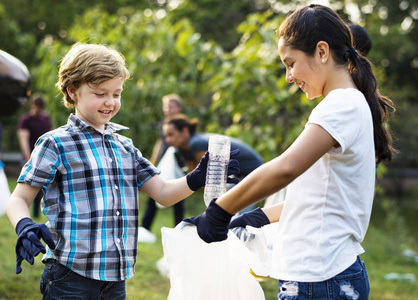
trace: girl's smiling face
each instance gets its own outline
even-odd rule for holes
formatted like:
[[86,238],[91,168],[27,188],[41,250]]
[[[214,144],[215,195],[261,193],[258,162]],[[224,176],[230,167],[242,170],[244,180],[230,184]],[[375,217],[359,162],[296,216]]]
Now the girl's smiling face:
[[68,92],[75,103],[75,115],[82,120],[103,133],[106,124],[109,122],[112,117],[116,115],[120,108],[121,104],[121,95],[123,88],[123,80],[120,76],[103,82],[98,85],[94,85],[86,83],[83,84],[76,90],[73,85],[68,88]]
[[280,38],[278,44],[278,49],[280,57],[286,68],[286,81],[290,83],[295,82],[307,96],[308,99],[313,99],[317,97],[322,96],[325,83],[323,76],[322,76],[320,60],[316,58],[316,54],[311,57],[306,55],[303,51],[297,50],[285,44],[284,38]]

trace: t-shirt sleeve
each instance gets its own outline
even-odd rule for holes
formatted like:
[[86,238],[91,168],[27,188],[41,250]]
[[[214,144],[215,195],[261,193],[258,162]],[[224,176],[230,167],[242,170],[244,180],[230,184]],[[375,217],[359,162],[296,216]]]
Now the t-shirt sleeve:
[[29,130],[30,127],[29,122],[27,115],[23,115],[19,121],[18,125],[18,129],[25,129]]
[[48,131],[52,130],[53,128],[51,119],[49,115],[47,113],[46,115],[46,120]]
[[355,102],[343,97],[339,97],[337,93],[326,98],[315,107],[310,116],[307,124],[317,124],[323,128],[339,143],[340,147],[336,149],[341,155],[355,140],[360,131],[360,127],[362,123],[361,118],[361,110]]

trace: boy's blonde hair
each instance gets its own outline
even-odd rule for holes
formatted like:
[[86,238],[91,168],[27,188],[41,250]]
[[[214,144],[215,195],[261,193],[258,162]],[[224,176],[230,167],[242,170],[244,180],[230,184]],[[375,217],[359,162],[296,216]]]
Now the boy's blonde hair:
[[75,43],[62,60],[60,65],[57,86],[63,94],[63,99],[64,105],[68,108],[73,108],[75,104],[67,92],[67,88],[72,85],[78,90],[82,84],[86,83],[98,85],[107,80],[120,77],[125,81],[129,78],[130,74],[125,65],[125,60],[122,54],[103,45]]

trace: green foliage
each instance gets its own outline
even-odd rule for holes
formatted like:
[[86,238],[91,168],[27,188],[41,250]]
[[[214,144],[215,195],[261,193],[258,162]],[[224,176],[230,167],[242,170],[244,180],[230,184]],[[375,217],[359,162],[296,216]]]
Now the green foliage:
[[22,32],[22,31],[18,23],[15,19],[11,18],[4,4],[0,3],[0,49],[9,53],[17,57],[24,62],[28,62],[29,61],[28,57],[30,53],[27,48],[32,49],[36,46],[35,36],[30,32]]
[[[132,78],[125,84],[122,109],[114,121],[129,126],[130,130],[124,133],[132,138],[147,157],[158,134],[157,122],[162,119],[161,96],[173,92],[181,94],[185,98],[186,113],[201,120],[201,131],[223,133],[240,138],[258,150],[267,161],[284,151],[301,131],[309,112],[317,102],[310,101],[294,86],[287,85],[277,52],[274,33],[283,17],[293,10],[309,2],[304,0],[265,1],[261,0],[229,1],[211,0],[157,1],[153,0],[141,1],[126,0],[110,1],[35,1],[17,0],[0,3],[0,48],[14,55],[27,64],[33,76],[33,90],[45,92],[49,98],[47,110],[51,113],[55,127],[64,124],[70,111],[61,104],[61,96],[55,86],[59,62],[74,42],[105,43],[124,53]],[[383,93],[394,99],[398,111],[390,121],[390,129],[394,133],[395,145],[400,151],[392,166],[413,167],[417,166],[418,131],[414,129],[418,123],[415,85],[418,79],[416,8],[418,1],[343,1],[331,0],[330,4],[349,22],[356,22],[366,27],[374,43],[368,58],[374,63],[379,85]],[[4,134],[4,151],[18,151],[18,144],[15,138],[17,115],[2,119]],[[49,13],[53,4],[54,14]]]
[[[110,15],[96,7],[78,18],[76,24],[69,32],[68,39],[69,44],[78,41],[89,43],[100,43],[105,44],[119,51],[125,56],[127,66],[131,74],[131,79],[126,82],[122,98],[122,106],[120,111],[113,121],[121,123],[129,127],[129,132],[123,133],[133,138],[139,148],[146,153],[150,153],[150,148],[158,135],[156,121],[162,119],[161,97],[168,93],[179,93],[184,99],[186,108],[196,114],[205,113],[209,89],[208,81],[219,67],[223,51],[213,43],[202,41],[200,35],[194,31],[187,20],[183,20],[175,24],[170,24],[166,18],[159,19],[156,12],[150,10],[142,11],[135,11],[131,9],[120,10],[119,15]],[[54,85],[57,79],[56,74],[60,58],[68,51],[69,46],[57,41],[49,45],[44,43],[40,49],[39,54],[42,58],[42,63],[34,72],[36,78],[43,78],[36,85],[47,93],[53,101],[48,104],[48,110],[54,114],[54,124],[64,124],[68,115],[68,111],[62,108]]]
[[189,19],[196,31],[201,33],[205,40],[212,40],[217,42],[228,52],[234,49],[240,38],[236,30],[240,23],[245,21],[247,15],[268,9],[269,5],[267,1],[249,0],[231,0],[227,1],[211,0],[201,0],[197,1],[191,0],[184,0],[178,8],[174,10],[170,13],[170,17],[176,22],[182,19]]
[[[242,23],[238,29],[242,36],[239,45],[231,52],[226,54],[221,68],[212,81],[214,94],[211,109],[212,113],[208,128],[209,131],[216,132],[220,131],[232,136],[237,136],[256,148],[267,160],[279,155],[296,137],[302,129],[301,121],[311,108],[311,103],[307,102],[295,88],[291,88],[285,81],[285,71],[279,58],[277,50],[277,42],[274,35],[281,19],[273,16],[271,12],[260,14],[250,15],[246,22]],[[216,113],[221,114],[221,118],[217,117]]]
[[[240,43],[231,53],[226,53],[216,44],[202,40],[201,35],[195,32],[188,21],[183,20],[171,25],[169,18],[159,18],[157,12],[151,10],[137,11],[128,8],[111,15],[96,7],[78,18],[76,24],[68,33],[69,44],[77,41],[106,44],[118,50],[125,56],[127,65],[132,75],[126,84],[123,94],[123,106],[113,121],[122,123],[131,129],[126,134],[133,138],[137,145],[145,154],[149,154],[158,133],[156,123],[161,117],[161,98],[164,94],[176,92],[182,96],[189,114],[199,117],[203,126],[203,130],[236,136],[253,146],[267,159],[271,159],[283,151],[302,130],[301,115],[306,117],[312,106],[296,89],[289,89],[284,76],[284,71],[278,56],[274,34],[280,20],[268,12],[249,16],[248,20],[240,25],[239,31],[242,36]],[[51,44],[43,43],[39,49],[38,54],[42,61],[39,68],[34,69],[35,78],[43,79],[36,83],[38,87],[48,93],[50,100],[48,107],[53,116],[54,124],[64,124],[69,112],[62,107],[54,85],[56,81],[56,69],[60,59],[70,46],[56,41]]]
[[[257,0],[235,1],[204,0],[175,2],[171,1],[135,1],[131,0],[79,2],[66,0],[58,2],[17,0],[0,3],[1,30],[0,47],[27,63],[33,76],[33,90],[46,92],[49,98],[48,109],[51,113],[56,126],[65,124],[69,111],[60,104],[61,98],[54,86],[59,61],[73,43],[78,41],[108,44],[124,54],[133,77],[126,84],[123,96],[124,104],[120,113],[114,120],[132,128],[126,134],[132,137],[147,154],[157,136],[156,122],[162,118],[161,105],[161,96],[166,93],[177,92],[185,98],[187,113],[200,118],[203,130],[224,133],[239,137],[260,151],[267,160],[283,151],[303,128],[303,123],[315,102],[310,102],[294,87],[289,87],[283,76],[284,72],[277,54],[274,32],[283,16],[308,1],[267,1]],[[413,139],[416,130],[405,130],[404,119],[412,125],[416,123],[415,86],[417,78],[416,7],[416,0],[400,3],[387,0],[374,3],[363,0],[358,0],[349,6],[341,5],[341,1],[330,1],[330,5],[338,10],[348,22],[353,20],[348,7],[358,7],[359,14],[355,20],[366,27],[374,42],[369,57],[375,65],[382,91],[395,99],[398,110],[391,123],[396,145],[401,151],[397,158],[405,165],[416,165],[417,139]],[[15,126],[11,129],[6,125],[16,123],[15,119],[6,120],[5,137],[14,137]],[[15,140],[5,144],[6,149],[17,145]],[[53,5],[54,15],[47,9]]]
[[[418,163],[417,151],[418,143],[418,133],[414,129],[418,123],[417,117],[418,113],[416,85],[418,78],[418,45],[416,41],[418,30],[416,23],[417,18],[416,13],[418,4],[417,0],[400,2],[387,0],[377,1],[372,10],[364,9],[361,15],[361,24],[367,28],[372,40],[372,49],[369,54],[369,58],[375,64],[375,70],[378,75],[378,82],[382,93],[389,96],[394,102],[396,106],[396,113],[390,120],[390,128],[394,135],[394,143],[399,152],[391,166],[410,167],[416,167]],[[360,7],[364,7],[368,4],[364,3]]]
[[[411,241],[411,233],[406,225],[406,221],[404,217],[401,213],[400,207],[392,199],[384,198],[382,200],[378,200],[378,204],[375,205],[374,210],[374,216],[380,215],[381,220],[373,220],[373,225],[369,227],[371,232],[370,236],[374,239],[372,245],[377,248],[369,248],[370,252],[369,256],[381,261],[393,260],[394,262],[398,262],[402,261],[401,254],[403,250],[407,249],[408,245],[414,244],[412,239]],[[377,247],[383,247],[387,251],[378,251]],[[376,225],[380,227],[377,231]]]

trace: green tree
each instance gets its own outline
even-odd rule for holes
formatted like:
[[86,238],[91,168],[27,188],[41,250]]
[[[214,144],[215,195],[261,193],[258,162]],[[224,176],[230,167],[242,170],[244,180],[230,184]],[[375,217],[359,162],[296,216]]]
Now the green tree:
[[[119,50],[126,56],[128,66],[133,78],[126,84],[123,109],[117,119],[131,127],[130,134],[148,146],[156,133],[155,122],[162,118],[160,97],[165,93],[176,91],[184,96],[190,111],[201,119],[203,128],[242,137],[269,158],[286,148],[303,127],[302,121],[315,103],[306,101],[305,96],[294,87],[287,85],[283,77],[284,71],[277,56],[274,34],[282,17],[301,5],[306,5],[309,1],[299,0],[295,1],[255,0],[225,2],[220,0],[148,1],[121,0],[115,1],[92,1],[86,2],[65,0],[60,2],[16,0],[0,4],[1,28],[0,47],[26,62],[33,76],[34,88],[48,93],[55,125],[64,124],[68,112],[59,102],[59,96],[55,87],[57,68],[60,58],[67,52],[70,45],[77,41],[106,43]],[[418,132],[413,125],[418,124],[415,87],[417,79],[417,47],[416,38],[417,0],[401,1],[381,0],[331,1],[330,6],[338,11],[347,22],[361,23],[369,32],[374,43],[369,56],[375,67],[382,92],[395,100],[398,110],[390,125],[395,134],[397,147],[402,151],[395,163],[406,166],[415,166],[417,160],[415,152],[418,146]],[[134,120],[141,120],[141,127],[135,124]],[[405,119],[413,126],[405,126]],[[55,14],[49,13],[53,5]],[[136,99],[131,104],[129,99]]]
[[[169,15],[175,22],[182,19],[188,19],[197,32],[201,33],[205,40],[213,40],[220,44],[224,50],[228,52],[234,49],[239,41],[240,36],[236,29],[246,18],[250,14],[267,10],[269,7],[268,1],[252,0],[231,0],[227,1],[211,0],[184,0],[177,9],[171,11]],[[165,3],[170,3],[170,0]]]
[[[221,131],[220,125],[229,125],[225,132],[226,134],[239,137],[251,144],[267,159],[271,159],[277,156],[290,145],[303,128],[303,120],[312,106],[313,102],[309,102],[297,89],[295,85],[289,86],[285,79],[285,71],[278,55],[275,33],[282,18],[274,17],[273,12],[267,12],[260,14],[253,14],[239,26],[238,30],[242,36],[239,45],[231,52],[225,55],[221,70],[213,79],[213,89],[212,120],[207,128],[212,131]],[[220,120],[216,120],[216,110],[223,116],[223,124]]]

